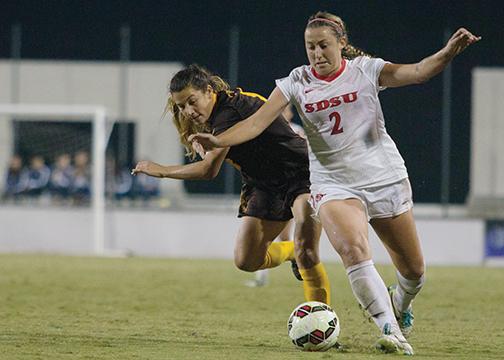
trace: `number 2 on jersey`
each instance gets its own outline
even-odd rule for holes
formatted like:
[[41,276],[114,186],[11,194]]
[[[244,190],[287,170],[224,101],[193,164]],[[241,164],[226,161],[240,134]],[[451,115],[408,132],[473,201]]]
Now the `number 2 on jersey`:
[[343,128],[341,125],[341,117],[339,113],[337,112],[332,112],[329,116],[331,122],[334,118],[335,123],[331,132],[331,135],[339,134],[343,132]]

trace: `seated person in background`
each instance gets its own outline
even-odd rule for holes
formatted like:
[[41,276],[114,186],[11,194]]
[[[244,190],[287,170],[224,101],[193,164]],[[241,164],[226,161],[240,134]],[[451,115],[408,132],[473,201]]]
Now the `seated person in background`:
[[138,174],[134,179],[133,191],[133,195],[137,200],[137,198],[144,201],[148,201],[154,198],[159,197],[160,193],[160,182],[159,178],[148,176],[144,174]]
[[73,166],[71,164],[71,159],[70,154],[66,153],[58,155],[53,165],[50,179],[49,186],[51,194],[55,197],[55,200],[67,199],[69,196],[71,188],[73,182],[74,170]]
[[28,172],[28,180],[25,192],[28,196],[36,198],[38,197],[47,189],[51,172],[49,168],[45,163],[43,157],[39,155],[36,155],[31,158],[29,167]]
[[28,174],[27,170],[23,166],[23,162],[21,157],[17,154],[12,156],[9,163],[9,167],[8,167],[5,181],[4,190],[2,197],[5,200],[18,200],[21,195],[27,186],[28,180]]
[[78,151],[74,156],[74,169],[73,176],[74,180],[71,189],[71,195],[73,200],[76,204],[80,204],[84,203],[89,202],[90,196],[91,173],[90,169],[88,152],[83,151]]
[[133,184],[133,180],[130,174],[129,168],[119,165],[113,154],[108,154],[106,160],[106,195],[108,199],[120,201],[123,200],[127,200],[132,198]]
[[129,168],[117,166],[114,173],[113,186],[113,194],[115,199],[118,200],[127,199],[131,199],[133,190],[133,179],[131,176]]

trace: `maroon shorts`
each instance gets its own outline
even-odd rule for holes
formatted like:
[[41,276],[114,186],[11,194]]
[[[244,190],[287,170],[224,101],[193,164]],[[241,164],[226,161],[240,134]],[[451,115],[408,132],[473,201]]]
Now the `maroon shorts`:
[[274,191],[262,189],[252,185],[243,183],[242,187],[238,217],[250,216],[265,220],[278,221],[289,221],[293,216],[291,208],[296,198],[301,194],[310,193],[310,182],[307,180],[303,182],[297,182],[292,184],[288,184]]

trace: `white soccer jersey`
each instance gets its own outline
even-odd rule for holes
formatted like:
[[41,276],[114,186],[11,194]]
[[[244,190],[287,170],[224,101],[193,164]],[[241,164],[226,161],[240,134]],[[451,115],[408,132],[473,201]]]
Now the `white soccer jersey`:
[[359,57],[352,60],[343,60],[340,70],[329,78],[322,78],[306,65],[294,69],[288,77],[277,80],[276,84],[286,98],[294,104],[302,120],[309,146],[311,181],[313,185],[336,184],[356,188],[366,188],[390,184],[408,177],[404,162],[395,144],[386,131],[384,119],[378,96],[380,89],[378,82],[379,75],[385,63],[383,59],[364,57]]
[[305,135],[303,127],[295,123],[291,122],[289,124],[293,131],[298,135],[304,139],[306,139],[306,135]]

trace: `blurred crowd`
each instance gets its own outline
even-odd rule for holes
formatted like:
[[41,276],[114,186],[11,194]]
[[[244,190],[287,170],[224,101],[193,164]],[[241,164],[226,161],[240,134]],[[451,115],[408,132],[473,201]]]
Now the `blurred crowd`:
[[[2,196],[2,201],[18,203],[39,201],[45,199],[54,204],[77,205],[89,205],[91,194],[91,170],[88,152],[80,151],[74,154],[64,153],[57,156],[52,164],[47,164],[42,156],[36,155],[30,158],[28,164],[24,164],[22,157],[17,154],[11,157],[6,173]],[[159,179],[141,175],[135,177],[131,176],[129,168],[117,166],[115,160],[108,156],[106,170],[106,197],[110,200],[115,200],[119,203],[131,200],[148,201],[159,197]]]

